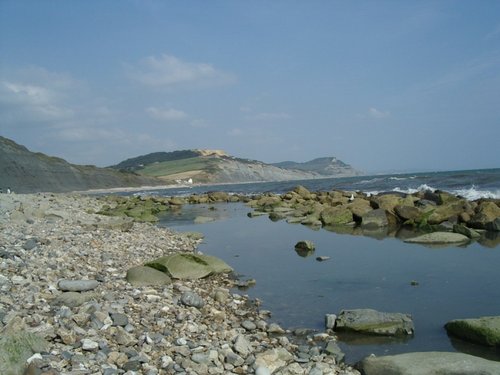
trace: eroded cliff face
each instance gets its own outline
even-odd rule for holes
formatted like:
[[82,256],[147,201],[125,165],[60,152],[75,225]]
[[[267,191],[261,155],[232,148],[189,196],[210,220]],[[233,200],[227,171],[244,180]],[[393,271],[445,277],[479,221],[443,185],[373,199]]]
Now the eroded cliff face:
[[157,179],[113,170],[106,168],[99,168],[92,166],[81,166],[71,164],[62,159],[48,156],[44,154],[31,152],[26,148],[4,137],[0,137],[0,187],[5,192],[7,188],[20,193],[47,192],[66,192],[70,191],[148,185],[158,185],[163,182]]

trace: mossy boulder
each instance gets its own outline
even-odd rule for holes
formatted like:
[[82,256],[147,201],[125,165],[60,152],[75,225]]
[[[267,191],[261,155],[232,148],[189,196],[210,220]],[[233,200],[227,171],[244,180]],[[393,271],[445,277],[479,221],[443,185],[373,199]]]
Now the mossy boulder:
[[171,277],[177,279],[198,279],[206,277],[213,274],[226,273],[232,272],[234,270],[226,263],[217,257],[201,254],[176,254],[159,258],[145,264],[147,266],[166,273]]
[[489,316],[475,319],[459,319],[448,322],[445,326],[448,333],[464,340],[487,346],[500,347],[500,316]]
[[428,218],[428,223],[433,225],[441,223],[445,221],[456,221],[461,213],[467,210],[467,202],[464,200],[453,201],[453,202],[441,205],[436,207]]
[[306,188],[300,185],[299,185],[293,189],[293,192],[297,194],[302,198],[306,200],[308,200],[312,198],[312,193]]
[[170,277],[165,273],[151,267],[143,266],[139,266],[128,269],[126,276],[126,280],[132,285],[135,286],[158,285],[167,285],[172,282]]
[[388,211],[382,208],[378,208],[368,212],[363,216],[361,221],[361,225],[363,229],[375,229],[385,227],[392,227],[398,224],[398,220],[395,215],[392,214]]
[[341,206],[337,206],[335,207],[329,207],[322,210],[320,216],[321,222],[325,225],[338,225],[347,224],[353,221],[353,215],[351,211],[347,207]]

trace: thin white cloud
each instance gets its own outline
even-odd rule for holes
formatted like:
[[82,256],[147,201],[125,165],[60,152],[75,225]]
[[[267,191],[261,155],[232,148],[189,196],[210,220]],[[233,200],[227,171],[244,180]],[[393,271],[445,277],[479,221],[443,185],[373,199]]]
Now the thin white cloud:
[[188,116],[185,112],[173,108],[169,108],[165,109],[154,107],[148,107],[146,110],[147,114],[152,118],[156,120],[164,121],[168,122],[187,120]]
[[234,75],[219,70],[207,63],[189,62],[184,61],[174,56],[163,53],[160,57],[151,56],[144,58],[136,65],[126,65],[129,77],[147,86],[154,87],[176,87],[184,85],[207,86],[226,84],[233,83],[235,79]]
[[390,117],[390,112],[388,111],[383,111],[373,107],[370,107],[368,111],[368,115],[373,118],[378,119],[386,118]]

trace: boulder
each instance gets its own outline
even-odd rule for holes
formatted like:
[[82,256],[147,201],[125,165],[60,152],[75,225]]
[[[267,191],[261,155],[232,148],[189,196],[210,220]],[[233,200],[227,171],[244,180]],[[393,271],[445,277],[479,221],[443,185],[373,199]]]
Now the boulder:
[[295,246],[295,250],[298,255],[302,257],[307,257],[313,254],[315,250],[315,246],[313,242],[308,240],[304,240],[306,241],[299,241]]
[[93,292],[79,293],[81,292],[64,292],[58,296],[53,300],[53,304],[56,305],[66,306],[71,308],[80,306],[96,297],[96,294]]
[[256,355],[255,364],[255,368],[264,368],[269,370],[269,373],[273,373],[277,370],[285,366],[294,360],[293,355],[284,348],[278,348],[274,349],[270,349],[264,352],[260,353]]
[[496,219],[490,222],[486,223],[485,228],[486,230],[496,232],[500,232],[500,218],[496,218]]
[[209,192],[208,194],[208,198],[213,202],[227,202],[230,200],[230,196],[228,193],[224,192]]
[[414,206],[400,205],[394,207],[396,215],[399,217],[404,221],[420,222],[422,215],[422,211],[418,208]]
[[402,196],[395,194],[384,194],[382,195],[375,196],[370,199],[371,206],[375,209],[384,209],[389,212],[393,213],[396,206],[403,204],[404,200]]
[[496,375],[500,374],[500,363],[492,361],[466,354],[451,352],[417,352],[388,356],[369,356],[360,362],[355,366],[365,375],[479,375]]
[[391,336],[401,336],[412,335],[414,332],[414,324],[409,314],[381,312],[371,309],[355,309],[351,310],[342,310],[338,316],[336,322],[336,331],[348,331],[374,335]]
[[466,236],[471,239],[476,239],[481,237],[481,234],[476,231],[461,224],[455,224],[453,227],[453,232],[461,234]]
[[362,217],[361,226],[364,229],[375,229],[383,227],[393,226],[398,222],[395,216],[382,208],[378,208],[368,212]]
[[500,208],[494,202],[488,201],[484,201],[477,207],[475,215],[472,216],[468,224],[471,227],[477,229],[486,229],[487,224],[494,221],[500,217]]
[[490,316],[488,317],[483,317],[475,319],[461,319],[453,320],[445,324],[445,327],[448,333],[464,340],[483,345],[500,347],[500,316]]
[[151,267],[142,266],[138,266],[128,269],[126,276],[126,280],[134,286],[159,285],[167,285],[171,283],[170,277],[165,273]]
[[304,199],[307,200],[311,199],[311,195],[312,195],[310,191],[304,187],[300,185],[296,187],[295,187],[293,191],[294,192]]
[[404,242],[411,243],[425,244],[432,245],[460,244],[464,244],[469,242],[470,240],[468,237],[462,234],[449,232],[433,232],[404,240]]
[[320,216],[321,222],[325,225],[340,225],[347,224],[353,221],[353,215],[351,211],[347,208],[343,206],[337,206],[335,207],[329,207],[322,210]]
[[353,216],[353,220],[357,222],[361,222],[364,215],[373,210],[368,200],[361,198],[356,198],[355,200],[347,205],[347,208],[351,211]]
[[467,205],[465,200],[461,200],[438,206],[436,206],[430,214],[427,220],[429,224],[439,224],[445,221],[454,221],[456,222],[460,214],[467,210]]
[[173,278],[178,279],[198,279],[203,278],[212,274],[225,273],[233,272],[232,268],[220,259],[212,256],[201,254],[175,254],[170,256],[165,256],[152,261],[145,264],[145,266],[151,267],[166,273]]

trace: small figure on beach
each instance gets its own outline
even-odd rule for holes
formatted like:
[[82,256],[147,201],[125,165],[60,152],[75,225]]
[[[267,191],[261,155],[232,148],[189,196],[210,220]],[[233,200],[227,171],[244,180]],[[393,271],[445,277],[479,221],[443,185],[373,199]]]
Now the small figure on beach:
[[7,194],[11,194],[11,189],[9,188],[11,187],[7,188]]
[[352,193],[351,196],[348,200],[349,202],[353,202],[354,200],[354,196]]

